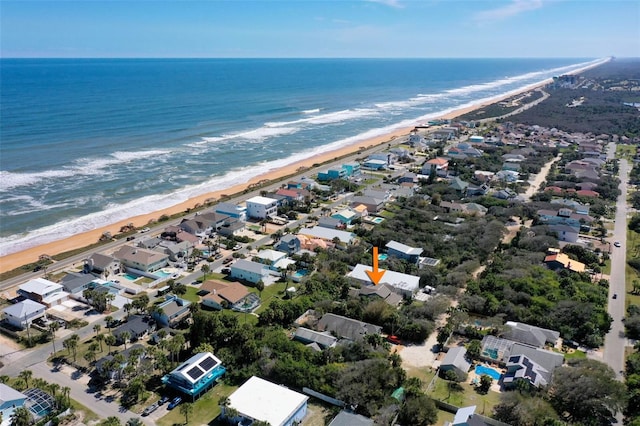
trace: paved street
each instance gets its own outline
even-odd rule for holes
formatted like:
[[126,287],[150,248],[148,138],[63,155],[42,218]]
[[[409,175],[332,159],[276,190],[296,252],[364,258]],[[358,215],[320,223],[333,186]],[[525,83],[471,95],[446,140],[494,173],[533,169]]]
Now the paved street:
[[[625,314],[625,276],[626,254],[627,212],[627,184],[630,168],[628,162],[622,158],[620,162],[620,170],[619,175],[621,182],[619,187],[621,192],[616,205],[615,227],[612,235],[609,239],[611,243],[611,268],[608,311],[613,319],[611,331],[605,336],[604,355],[603,361],[611,366],[617,374],[619,379],[622,379],[622,373],[624,366],[624,350],[627,340],[624,335],[624,326],[622,320]],[[616,247],[612,244],[617,241],[622,247]],[[613,300],[614,294],[618,296]]]

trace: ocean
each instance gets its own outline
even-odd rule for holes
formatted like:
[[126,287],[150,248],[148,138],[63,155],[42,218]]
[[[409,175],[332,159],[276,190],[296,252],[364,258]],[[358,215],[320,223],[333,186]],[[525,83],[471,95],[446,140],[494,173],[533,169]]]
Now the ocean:
[[601,59],[132,59],[0,59],[0,255],[5,255],[180,203],[192,197],[248,181],[251,177],[314,155],[419,123],[455,109],[495,98],[557,75],[567,73],[601,61]]

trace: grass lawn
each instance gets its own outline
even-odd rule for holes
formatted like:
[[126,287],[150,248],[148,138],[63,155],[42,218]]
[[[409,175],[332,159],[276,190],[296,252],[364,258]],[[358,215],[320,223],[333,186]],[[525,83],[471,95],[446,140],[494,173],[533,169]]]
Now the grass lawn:
[[[217,404],[221,397],[229,396],[237,387],[233,386],[229,386],[223,383],[219,383],[193,403],[193,412],[189,417],[189,424],[197,425],[210,424],[217,424],[212,422],[220,413],[220,408]],[[171,426],[175,424],[184,424],[186,418],[180,412],[180,404],[157,421],[157,426]]]
[[616,158],[626,158],[630,160],[632,160],[635,154],[636,148],[637,147],[633,145],[619,144],[616,147]]
[[405,368],[408,377],[415,377],[421,380],[423,384],[423,390],[425,390],[435,375],[435,371],[429,371],[429,369],[422,367],[421,368],[415,367],[411,367],[409,368]]
[[199,303],[200,301],[200,296],[196,295],[199,290],[198,288],[187,285],[186,288],[187,288],[187,292],[183,295],[180,296],[181,298],[189,301],[193,303]]
[[[625,302],[627,307],[631,304],[640,305],[640,295],[636,295],[631,293],[633,289],[633,281],[640,279],[640,274],[633,268],[627,264],[625,267],[625,288],[626,292],[625,297]],[[630,230],[627,230],[627,251],[626,256],[627,260],[637,257],[640,250],[640,234]]]
[[475,391],[474,387],[467,383],[461,383],[462,391],[456,392],[449,392],[447,380],[437,378],[435,387],[429,394],[430,397],[459,407],[463,407],[473,405],[477,405],[477,413],[485,415],[490,415],[494,406],[500,402],[500,392],[489,391],[485,396]]
[[[271,285],[266,286],[260,295],[261,299],[260,305],[255,312],[258,314],[265,310],[268,306],[272,299],[280,299],[284,296],[285,282],[276,282]],[[248,287],[249,291],[254,293],[259,294],[258,290],[253,287]],[[286,283],[286,288],[291,287],[292,283]]]
[[100,420],[100,417],[87,407],[83,405],[75,400],[71,399],[71,406],[74,411],[79,411],[83,413],[83,417],[82,418],[83,424],[88,424]]

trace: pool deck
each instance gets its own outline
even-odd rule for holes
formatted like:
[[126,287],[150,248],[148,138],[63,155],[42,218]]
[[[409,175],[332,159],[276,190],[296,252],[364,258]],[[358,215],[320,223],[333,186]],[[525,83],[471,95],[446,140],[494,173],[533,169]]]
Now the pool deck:
[[[467,383],[473,386],[474,380],[480,381],[480,375],[475,372],[475,366],[468,374],[468,378]],[[502,390],[501,386],[498,381],[494,380],[489,390],[500,393]],[[506,373],[506,369],[498,368],[484,365],[486,367],[491,368],[497,371],[503,375]]]

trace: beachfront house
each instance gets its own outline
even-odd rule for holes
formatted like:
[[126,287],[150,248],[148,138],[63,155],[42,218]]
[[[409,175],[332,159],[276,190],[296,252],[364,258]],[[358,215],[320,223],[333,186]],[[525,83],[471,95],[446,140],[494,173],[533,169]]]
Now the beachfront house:
[[249,425],[257,421],[261,421],[272,426],[290,426],[301,424],[307,412],[307,405],[308,397],[285,387],[265,380],[253,375],[228,397],[228,404],[221,407],[223,419],[227,417],[230,412],[229,408],[233,408],[234,417],[230,419],[232,424]]
[[168,265],[169,257],[168,254],[142,248],[124,245],[113,253],[114,257],[120,260],[120,262],[128,268],[144,272],[153,272]]
[[12,326],[21,329],[29,328],[33,321],[39,318],[46,318],[46,312],[47,306],[29,299],[25,299],[25,300],[9,306],[2,311],[4,315],[3,316],[5,321]]
[[105,279],[112,275],[116,275],[123,271],[121,263],[117,258],[99,253],[94,253],[84,260],[84,271],[87,273],[94,273]]
[[221,361],[210,352],[202,352],[194,355],[162,378],[162,383],[167,386],[191,397],[192,401],[215,385],[217,381],[226,371]]
[[246,221],[247,217],[247,210],[245,206],[237,205],[232,203],[225,202],[215,205],[215,212],[224,215],[237,219],[241,221]]
[[392,240],[386,244],[387,255],[390,256],[405,260],[410,263],[418,264],[420,256],[424,250],[422,248],[412,247]]
[[222,227],[230,217],[226,215],[215,212],[209,212],[207,213],[199,214],[190,219],[183,219],[179,225],[181,229],[194,235],[201,237],[203,237],[216,231]]
[[182,299],[175,295],[171,294],[165,296],[165,301],[157,305],[151,314],[153,319],[162,327],[174,327],[182,321],[190,316],[190,308],[191,302],[187,300]]
[[259,196],[256,196],[251,198],[246,201],[247,214],[249,218],[254,219],[265,219],[277,215],[278,200],[276,199]]
[[336,238],[339,243],[347,245],[352,243],[355,239],[355,234],[345,231],[334,229],[325,228],[316,226],[311,228],[304,228],[299,231],[298,234],[299,235],[305,236],[311,239],[320,239],[329,242],[333,242]]

